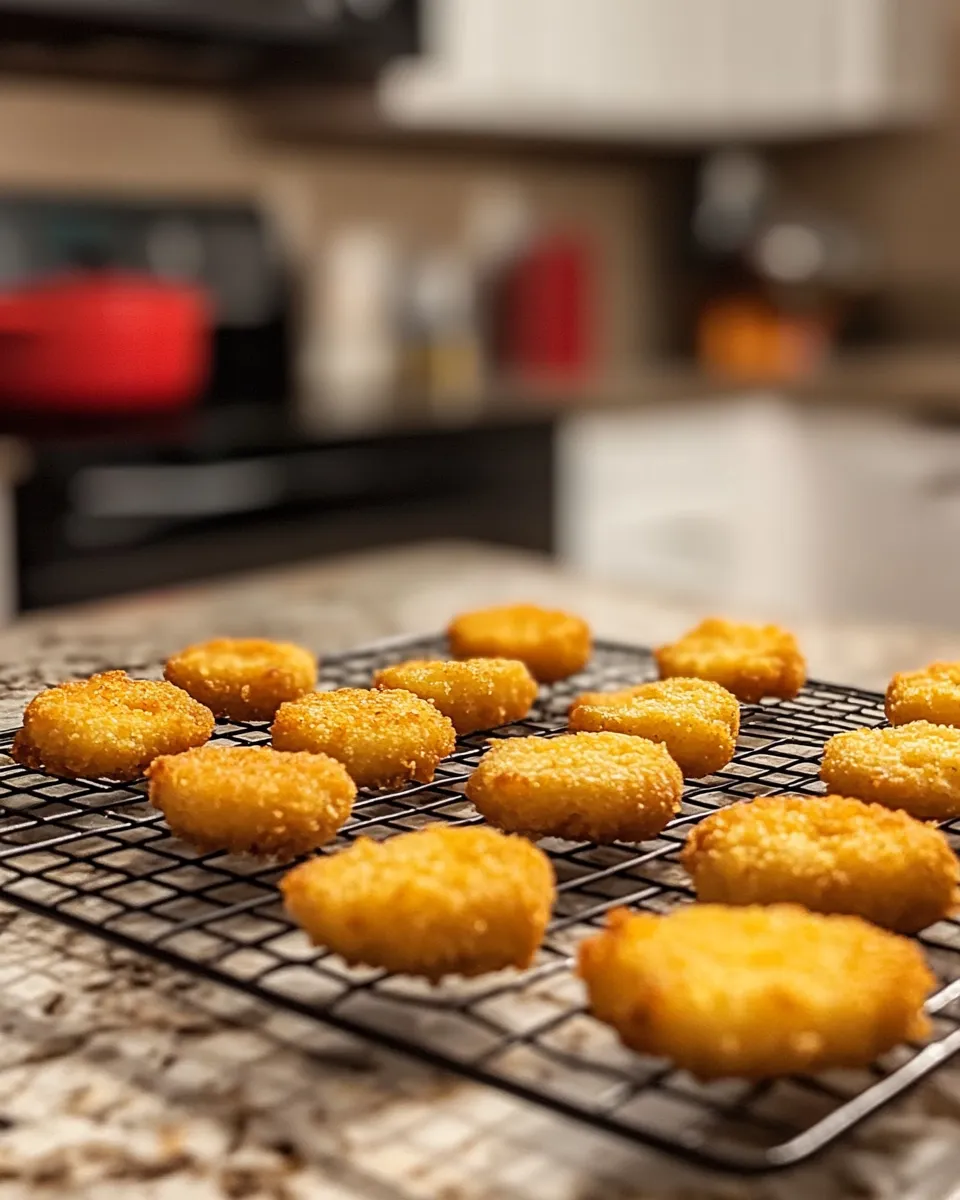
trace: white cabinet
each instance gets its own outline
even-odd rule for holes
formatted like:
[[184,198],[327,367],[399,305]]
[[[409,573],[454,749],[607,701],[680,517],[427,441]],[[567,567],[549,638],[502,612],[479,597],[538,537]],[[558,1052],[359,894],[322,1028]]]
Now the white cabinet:
[[819,412],[808,433],[810,525],[818,532],[813,563],[816,573],[818,607],[825,612],[922,623],[954,628],[960,620],[960,428],[927,424],[909,415]]
[[396,64],[384,74],[379,95],[385,117],[398,125],[435,129],[585,137],[691,139],[808,134],[872,128],[928,118],[936,109],[945,76],[946,0],[426,0],[427,53],[423,59]]
[[559,542],[562,555],[574,568],[603,579],[632,583],[703,606],[704,611],[775,612],[918,622],[954,627],[960,614],[960,429],[928,426],[907,414],[838,409],[758,395],[569,417],[559,438]]
[[558,442],[559,545],[562,556],[578,569],[606,579],[644,585],[704,604],[776,606],[785,590],[799,595],[808,587],[803,546],[807,536],[802,436],[793,406],[766,395],[738,400],[687,401],[676,406],[577,416],[565,421]]

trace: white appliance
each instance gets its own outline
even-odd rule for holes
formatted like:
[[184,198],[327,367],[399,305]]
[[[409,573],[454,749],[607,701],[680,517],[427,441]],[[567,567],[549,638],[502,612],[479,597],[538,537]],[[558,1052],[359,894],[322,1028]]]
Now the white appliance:
[[886,619],[955,627],[960,604],[960,426],[944,428],[912,414],[805,403],[760,393],[571,417],[564,424],[559,440],[557,525],[560,553],[573,567],[597,577],[645,587],[658,594],[667,593],[709,610]]
[[385,117],[399,125],[423,128],[590,138],[691,140],[822,134],[877,128],[921,120],[933,116],[945,88],[948,11],[943,0],[425,0],[426,54],[418,60],[393,62],[380,79],[380,101]]

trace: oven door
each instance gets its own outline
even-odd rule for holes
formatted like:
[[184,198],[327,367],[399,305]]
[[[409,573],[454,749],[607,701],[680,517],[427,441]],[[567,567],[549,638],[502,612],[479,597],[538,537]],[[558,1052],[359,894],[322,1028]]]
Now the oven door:
[[206,460],[154,453],[93,455],[89,451],[38,449],[34,476],[19,491],[17,502],[18,587],[21,610],[75,602],[360,549],[444,538],[469,538],[549,552],[553,544],[553,430],[548,421],[518,427],[423,434]]

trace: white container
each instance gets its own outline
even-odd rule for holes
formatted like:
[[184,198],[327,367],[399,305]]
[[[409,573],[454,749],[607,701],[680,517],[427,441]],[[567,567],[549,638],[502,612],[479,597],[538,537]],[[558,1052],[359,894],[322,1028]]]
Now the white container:
[[381,417],[392,401],[397,380],[399,352],[397,310],[398,259],[396,246],[390,235],[376,227],[359,227],[342,230],[329,243],[319,261],[310,288],[301,379],[306,417],[320,415],[345,426],[366,425]]

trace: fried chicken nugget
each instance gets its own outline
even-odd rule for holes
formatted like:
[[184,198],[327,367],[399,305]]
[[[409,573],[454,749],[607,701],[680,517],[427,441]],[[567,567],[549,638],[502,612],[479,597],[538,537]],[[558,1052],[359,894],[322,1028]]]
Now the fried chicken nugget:
[[555,893],[553,867],[545,854],[527,841],[483,828],[453,828],[436,825],[378,842],[363,838],[337,855],[318,857],[291,870],[279,883],[288,912],[317,945],[325,946],[349,962],[425,977],[435,982],[447,974],[473,976],[511,966],[525,968],[531,964],[544,935]]
[[885,711],[890,724],[897,726],[915,721],[924,720],[941,725],[960,726],[960,663],[936,662],[921,670],[895,674],[889,683],[886,694]]
[[160,755],[180,752],[206,743],[214,729],[213,713],[170,682],[131,679],[123,670],[115,670],[41,691],[25,708],[22,729],[17,733],[10,754],[22,766],[64,777],[104,778],[121,781],[139,778],[154,759]]
[[317,660],[311,652],[295,644],[257,639],[220,638],[191,646],[172,656],[165,665],[165,677],[211,709],[218,716],[237,721],[264,721],[272,718],[282,703],[296,699],[314,688],[317,680]]
[[921,1006],[935,983],[918,946],[855,917],[818,915],[793,905],[729,908],[719,905],[696,905],[662,916],[615,911],[609,915],[606,930],[580,944],[579,973],[587,985],[593,1015],[614,1028],[625,1045],[641,1053],[664,1057],[703,1080],[727,1077],[758,1079],[835,1067],[859,1067],[904,1040],[922,1039],[930,1028]]
[[332,839],[350,814],[357,789],[342,765],[328,756],[309,753],[282,753],[268,747],[209,745],[188,752],[156,759],[149,769],[149,800],[163,813],[172,833],[202,850],[220,850],[288,859],[312,850]]
[[578,841],[642,841],[657,835],[679,809],[683,787],[682,773],[664,746],[642,738],[611,732],[583,732],[548,738],[533,736],[495,741],[468,780],[466,794],[487,821],[504,830],[537,838],[549,836]]
[[659,647],[655,652],[661,678],[685,676],[711,680],[723,686],[743,702],[754,703],[767,696],[789,699],[799,692],[806,679],[806,664],[793,635],[778,626],[741,624],[718,618],[708,618],[673,643]]
[[825,745],[820,777],[831,792],[876,802],[888,808],[901,809],[923,820],[945,820],[960,815],[960,730],[923,721],[918,721],[893,728],[865,728],[834,735]]
[[732,760],[739,731],[739,705],[735,697],[719,684],[701,679],[671,678],[609,693],[584,693],[575,700],[569,715],[569,728],[576,731],[608,731],[635,735],[664,744],[686,778],[698,778],[719,770]]
[[536,682],[521,661],[495,658],[479,658],[465,661],[437,661],[415,660],[391,666],[378,671],[374,678],[375,687],[385,689],[402,688],[434,704],[438,710],[452,721],[459,735],[488,729],[524,719],[529,713],[538,691]]
[[559,681],[583,669],[590,657],[592,645],[590,628],[580,617],[561,611],[547,610],[533,604],[516,604],[460,614],[453,619],[447,630],[452,653],[458,658],[493,657],[516,659],[524,662],[538,681],[548,683]]
[[830,795],[762,797],[733,805],[708,817],[692,830],[681,856],[701,901],[739,905],[793,902],[816,912],[858,915],[878,925],[903,933],[916,933],[951,913],[960,899],[960,867],[942,832],[905,814],[854,799]]
[[384,691],[350,688],[327,692],[312,693],[280,707],[271,730],[275,749],[327,754],[343,764],[358,786],[379,789],[399,787],[410,781],[431,782],[439,762],[454,751],[456,742],[453,724],[430,703],[404,690]]

